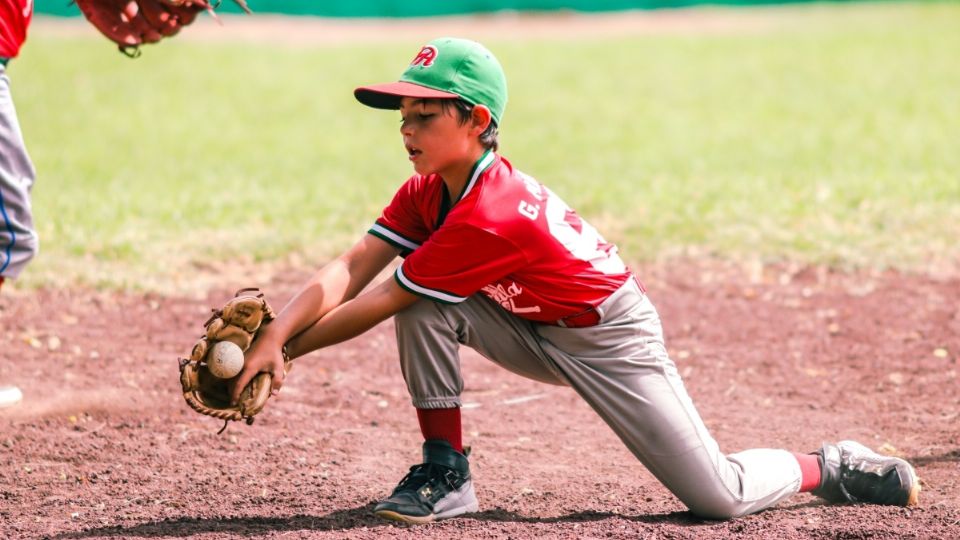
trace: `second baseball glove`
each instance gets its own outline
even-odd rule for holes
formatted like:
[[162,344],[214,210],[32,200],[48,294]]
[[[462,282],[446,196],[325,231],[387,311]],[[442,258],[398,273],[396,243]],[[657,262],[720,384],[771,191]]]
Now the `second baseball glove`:
[[[166,37],[170,37],[176,34],[184,27],[191,24],[201,11],[207,11],[215,17],[214,8],[219,5],[219,1],[214,5],[208,0],[75,0],[85,18],[105,36],[119,46],[120,51],[132,57],[139,56],[139,45],[157,42]],[[245,0],[234,0],[245,12],[250,13]]]
[[[212,374],[206,364],[207,355],[214,344],[219,341],[231,341],[243,351],[247,351],[256,339],[261,328],[275,318],[275,314],[258,288],[242,289],[220,309],[214,311],[205,324],[205,334],[195,343],[189,359],[180,359],[180,380],[185,400],[190,407],[201,414],[224,420],[224,429],[229,421],[245,421],[252,425],[255,415],[262,411],[271,395],[272,376],[268,373],[258,373],[244,389],[236,406],[230,403],[230,379],[219,378]],[[291,361],[285,357],[284,369],[287,373],[292,365]]]

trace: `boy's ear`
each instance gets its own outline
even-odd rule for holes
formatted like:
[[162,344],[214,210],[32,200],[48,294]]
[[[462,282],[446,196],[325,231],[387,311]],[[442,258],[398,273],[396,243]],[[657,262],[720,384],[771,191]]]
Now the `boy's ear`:
[[492,120],[492,115],[490,109],[484,105],[475,105],[472,110],[471,119],[472,127],[478,130],[478,135],[484,132],[487,128]]

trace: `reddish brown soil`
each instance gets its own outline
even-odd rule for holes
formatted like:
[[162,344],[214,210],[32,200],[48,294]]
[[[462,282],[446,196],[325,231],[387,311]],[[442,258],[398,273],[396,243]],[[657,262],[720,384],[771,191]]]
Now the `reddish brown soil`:
[[[472,354],[464,354],[467,387],[464,420],[482,512],[465,518],[410,529],[378,521],[369,511],[419,457],[419,431],[398,370],[390,322],[353,341],[299,360],[280,397],[250,426],[234,424],[219,436],[220,423],[189,411],[179,393],[176,358],[190,348],[210,307],[220,305],[232,291],[212,290],[204,300],[74,290],[4,291],[0,298],[0,382],[19,384],[27,397],[19,407],[0,410],[0,538],[582,538],[960,538],[960,400],[956,391],[960,337],[960,280],[896,274],[838,274],[819,269],[768,268],[751,272],[702,261],[641,271],[663,317],[670,349],[706,422],[727,452],[763,445],[810,451],[823,441],[849,437],[913,461],[923,479],[921,506],[912,509],[824,504],[804,493],[760,514],[725,522],[697,520],[643,469],[572,391],[519,379]],[[279,308],[306,274],[291,270],[265,285],[268,297]]]

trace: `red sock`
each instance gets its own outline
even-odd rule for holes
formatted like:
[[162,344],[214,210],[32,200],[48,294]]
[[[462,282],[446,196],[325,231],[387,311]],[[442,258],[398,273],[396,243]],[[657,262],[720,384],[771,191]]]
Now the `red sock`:
[[794,453],[793,455],[799,464],[801,471],[801,481],[800,492],[809,492],[819,487],[821,480],[821,466],[819,457],[815,454],[804,454]]
[[440,409],[417,409],[417,414],[421,431],[425,440],[445,440],[458,452],[463,453],[461,426],[461,415],[458,407]]

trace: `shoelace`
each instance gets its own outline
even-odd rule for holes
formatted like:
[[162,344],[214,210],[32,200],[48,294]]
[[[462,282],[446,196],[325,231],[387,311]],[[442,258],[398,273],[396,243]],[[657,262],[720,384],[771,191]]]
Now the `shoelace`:
[[442,480],[450,489],[456,489],[455,483],[458,473],[454,470],[447,467],[439,466],[432,463],[421,463],[411,467],[409,471],[399,483],[395,491],[400,491],[413,488],[418,488],[425,483],[435,486],[438,479]]

